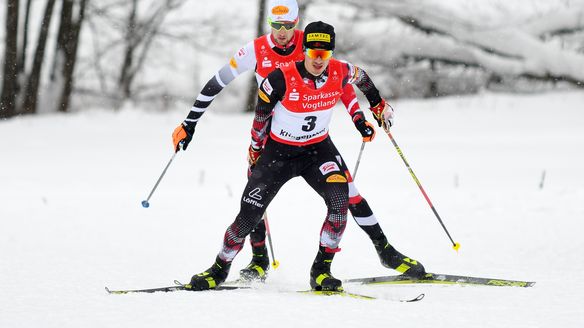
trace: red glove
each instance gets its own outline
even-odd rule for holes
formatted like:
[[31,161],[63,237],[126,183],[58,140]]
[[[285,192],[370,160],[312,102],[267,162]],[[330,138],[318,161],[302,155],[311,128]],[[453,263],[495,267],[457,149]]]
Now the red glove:
[[394,112],[392,107],[388,105],[384,99],[382,98],[380,103],[375,106],[370,108],[373,114],[375,119],[380,127],[382,127],[387,131],[393,124]]
[[253,168],[257,162],[263,150],[263,148],[257,149],[250,145],[248,149],[248,161],[250,168]]

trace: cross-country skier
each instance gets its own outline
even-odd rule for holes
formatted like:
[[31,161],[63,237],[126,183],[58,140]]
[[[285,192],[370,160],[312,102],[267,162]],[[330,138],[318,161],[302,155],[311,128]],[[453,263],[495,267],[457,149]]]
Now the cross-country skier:
[[[332,59],[335,42],[335,32],[332,26],[319,21],[307,25],[303,37],[304,60],[299,62],[287,62],[268,75],[260,85],[254,121],[251,146],[261,152],[261,156],[256,160],[241,199],[240,210],[235,220],[226,230],[222,248],[211,267],[205,271],[193,276],[186,288],[194,290],[204,290],[214,288],[226,280],[233,260],[243,246],[246,237],[259,223],[266,209],[281,187],[292,178],[300,176],[323,198],[327,207],[327,215],[321,231],[319,249],[310,271],[310,286],[317,290],[342,290],[342,282],[331,274],[331,265],[346,226],[346,218],[349,205],[348,176],[339,158],[338,152],[328,135],[328,130],[333,108],[340,98],[346,84],[354,84],[364,93],[379,123],[390,126],[392,117],[388,106],[378,107],[383,102],[378,90],[365,71],[349,63]],[[267,133],[268,123],[272,125]],[[422,267],[418,264],[412,267]]]
[[[303,32],[296,29],[298,22],[298,6],[295,0],[272,0],[268,7],[268,21],[272,29],[270,33],[258,38],[242,47],[207,83],[198,96],[188,116],[174,131],[173,138],[175,150],[186,149],[193,136],[196,124],[206,109],[223,88],[241,74],[254,69],[258,84],[271,72],[286,62],[302,60],[304,56],[301,45]],[[358,224],[371,238],[383,266],[414,276],[422,276],[425,272],[422,264],[403,255],[390,245],[367,202],[359,193],[352,180],[351,176],[347,174],[349,185],[349,209]],[[265,279],[269,265],[267,249],[265,243],[266,231],[263,219],[252,231],[250,237],[253,255],[252,259],[248,266],[239,272],[243,279]],[[364,141],[372,141],[375,131],[366,120],[363,113],[360,109],[353,88],[349,83],[345,85],[341,99],[345,105]],[[377,121],[381,122],[381,113],[385,112],[392,120],[393,110],[380,98],[372,109]],[[252,144],[249,149],[248,156],[251,168],[261,155],[261,144]],[[255,122],[251,133],[266,133]],[[343,167],[345,163],[341,160]]]

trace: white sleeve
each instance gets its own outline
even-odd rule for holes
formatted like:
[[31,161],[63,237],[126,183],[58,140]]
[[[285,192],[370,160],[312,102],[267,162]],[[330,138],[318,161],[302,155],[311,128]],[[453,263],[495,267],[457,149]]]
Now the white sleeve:
[[231,58],[229,64],[232,72],[235,77],[242,73],[246,72],[250,70],[254,70],[257,62],[255,52],[254,43],[255,42],[251,41],[237,51]]

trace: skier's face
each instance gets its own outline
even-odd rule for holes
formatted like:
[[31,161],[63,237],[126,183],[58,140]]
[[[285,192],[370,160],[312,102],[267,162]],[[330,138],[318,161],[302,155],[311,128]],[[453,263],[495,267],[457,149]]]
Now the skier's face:
[[305,67],[309,73],[315,76],[322,74],[327,67],[332,56],[332,50],[314,49],[308,49],[308,47],[305,51]]
[[296,23],[294,22],[270,22],[272,35],[275,40],[280,46],[284,46],[288,44],[292,38],[294,34]]

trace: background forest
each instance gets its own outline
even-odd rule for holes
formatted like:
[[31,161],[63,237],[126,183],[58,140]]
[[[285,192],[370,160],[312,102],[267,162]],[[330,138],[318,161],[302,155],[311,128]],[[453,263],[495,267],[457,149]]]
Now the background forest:
[[[178,101],[188,109],[198,90],[235,51],[256,36],[267,32],[264,0],[227,0],[210,2],[181,0],[6,0],[0,9],[1,25],[0,33],[1,85],[0,118],[24,114],[77,111],[95,107],[117,110],[128,103],[145,108],[163,110]],[[354,62],[371,72],[386,97],[430,98],[448,95],[473,94],[486,90],[531,93],[555,89],[583,88],[584,74],[584,0],[491,0],[487,1],[385,0],[300,0],[301,27],[313,20],[325,20],[335,25],[339,39],[336,57]],[[251,77],[226,91],[231,96],[218,98],[218,111],[243,111],[252,109],[255,86]]]

